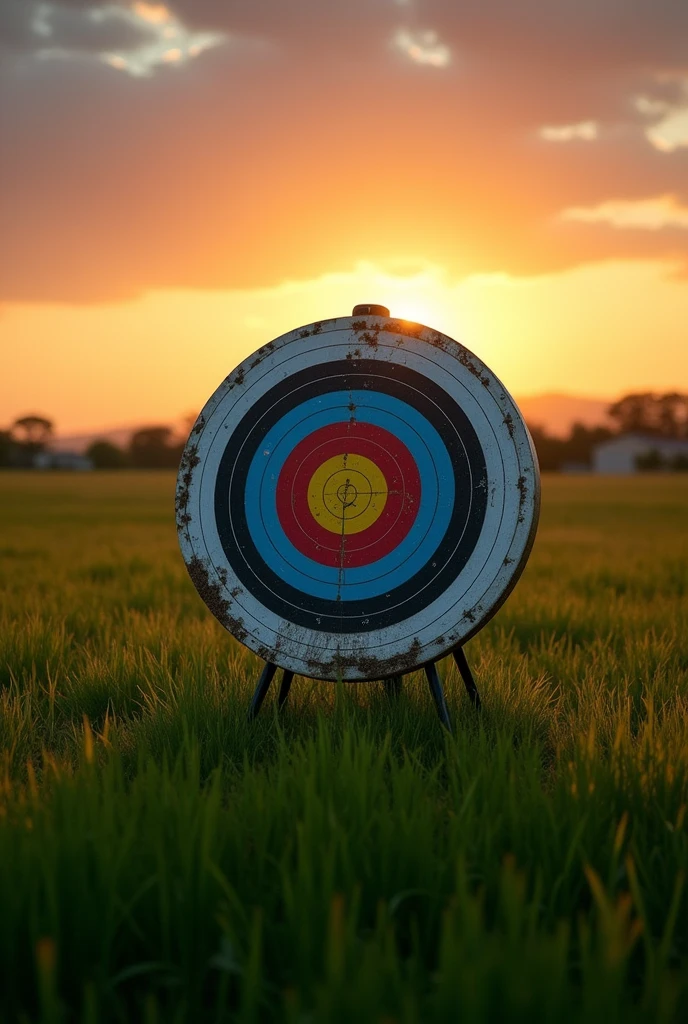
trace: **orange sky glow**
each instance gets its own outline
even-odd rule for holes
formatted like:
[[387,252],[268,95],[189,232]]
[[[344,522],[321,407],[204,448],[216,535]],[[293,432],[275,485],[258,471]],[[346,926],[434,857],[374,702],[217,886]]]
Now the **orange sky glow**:
[[455,337],[481,356],[517,397],[552,391],[613,398],[628,390],[688,389],[688,60],[682,47],[688,31],[688,6],[667,0],[564,0],[556,6],[545,0],[350,0],[325,4],[320,0],[171,0],[166,4],[108,0],[30,0],[0,9],[0,353],[0,429],[28,411],[48,414],[61,433],[171,420],[198,409],[236,363],[272,337],[316,319],[349,314],[355,302],[386,303],[394,315],[427,323]]

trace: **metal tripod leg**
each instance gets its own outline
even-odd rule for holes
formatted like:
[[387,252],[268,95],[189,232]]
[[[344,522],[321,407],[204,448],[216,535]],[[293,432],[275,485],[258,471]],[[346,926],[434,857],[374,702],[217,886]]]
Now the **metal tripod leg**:
[[465,685],[469,698],[474,706],[477,710],[481,710],[481,699],[474,679],[466,658],[463,648],[461,647],[454,650],[453,654],[455,661]]
[[294,673],[285,669],[283,670],[280,688],[278,698],[278,705],[280,709],[284,706],[288,697],[293,679]]
[[401,694],[402,688],[402,681],[403,677],[400,675],[396,675],[382,681],[387,697],[391,699],[397,698]]
[[248,719],[251,720],[255,719],[259,712],[269,689],[277,668],[275,664],[267,662],[261,674],[251,702],[248,714]]
[[451,733],[452,729],[451,722],[448,711],[442,685],[437,668],[436,663],[430,663],[425,666],[425,670],[430,689],[434,700],[438,715],[443,726]]

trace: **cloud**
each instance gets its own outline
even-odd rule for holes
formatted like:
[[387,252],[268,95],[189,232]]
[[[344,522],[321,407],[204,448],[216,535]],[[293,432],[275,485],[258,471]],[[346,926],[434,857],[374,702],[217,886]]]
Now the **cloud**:
[[150,26],[153,38],[141,45],[129,48],[121,47],[118,52],[100,52],[99,57],[112,67],[135,76],[149,76],[159,67],[166,64],[183,65],[208,50],[227,41],[226,33],[208,31],[192,32],[163,4],[138,1],[125,10],[104,10],[103,17],[115,15]]
[[575,124],[567,125],[543,126],[539,132],[540,136],[547,141],[558,142],[566,142],[576,140],[591,141],[597,138],[599,131],[599,127],[595,121],[588,120]]
[[137,0],[127,3],[114,1],[84,4],[71,0],[49,3],[42,0],[27,0],[18,8],[15,0],[9,0],[10,5],[0,19],[0,38],[10,52],[29,54],[39,60],[72,60],[89,58],[136,76],[148,76],[163,64],[176,63],[182,64],[226,40],[223,32],[191,32],[163,3],[149,3]]
[[653,98],[643,95],[635,97],[635,108],[650,121],[645,131],[646,139],[661,152],[671,153],[678,149],[688,147],[688,72],[687,74],[662,76],[678,89],[678,95],[671,100]]
[[156,3],[144,2],[144,0],[135,0],[131,4],[131,8],[134,14],[144,20],[152,24],[165,25],[169,22],[171,16],[169,10],[164,3]]
[[152,26],[136,16],[130,8],[113,3],[83,5],[81,9],[69,3],[52,3],[41,0],[5,0],[0,7],[0,45],[9,52],[33,54],[39,56],[47,51],[58,51],[67,55],[95,53],[109,47],[135,47],[154,39],[155,31]]
[[442,265],[456,278],[472,273],[540,274],[599,259],[670,257],[688,264],[686,231],[669,218],[652,231],[617,227],[608,216],[562,217],[562,210],[606,211],[605,202],[648,203],[670,194],[680,210],[688,205],[687,61],[688,5],[666,0],[519,0],[415,0],[348,0],[347,5],[311,0],[172,0],[166,3],[3,0],[0,23],[6,56],[0,71],[2,159],[0,163],[0,298],[86,302],[126,297],[159,287],[255,287],[347,269],[363,258],[387,266],[391,260]]
[[574,207],[563,211],[561,215],[563,220],[579,221],[590,224],[605,223],[619,229],[638,229],[655,231],[668,227],[688,230],[688,205],[682,206],[671,194],[650,199],[633,201],[617,200],[609,200],[592,207]]
[[405,28],[398,28],[392,38],[392,46],[414,63],[437,68],[447,67],[451,59],[451,52],[448,46],[441,42],[436,32],[429,30],[412,32]]

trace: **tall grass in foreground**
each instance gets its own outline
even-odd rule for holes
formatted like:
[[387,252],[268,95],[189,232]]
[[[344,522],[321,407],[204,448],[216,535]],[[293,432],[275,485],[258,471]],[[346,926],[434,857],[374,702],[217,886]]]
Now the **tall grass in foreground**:
[[400,700],[389,702],[379,686],[335,687],[297,679],[286,711],[278,717],[271,702],[251,727],[244,716],[260,663],[222,633],[196,597],[175,547],[169,475],[6,476],[0,485],[0,1021],[160,1021],[414,1022],[455,1021],[668,1021],[688,1019],[688,534],[688,480],[545,480],[543,523],[530,565],[509,603],[468,648],[484,699],[483,713],[474,713],[449,662],[442,666],[456,730],[453,739],[441,732],[421,676],[410,677]]

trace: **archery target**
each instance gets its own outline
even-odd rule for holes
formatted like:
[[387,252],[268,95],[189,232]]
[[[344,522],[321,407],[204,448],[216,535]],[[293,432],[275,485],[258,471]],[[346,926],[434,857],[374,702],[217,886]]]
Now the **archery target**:
[[265,346],[234,371],[212,396],[195,425],[182,459],[177,490],[177,517],[181,547],[192,578],[204,600],[229,631],[264,658],[294,672],[326,679],[375,679],[411,669],[442,656],[479,629],[501,604],[523,569],[534,536],[539,504],[539,477],[529,436],[517,408],[503,387],[476,357],[444,335],[406,322],[376,316],[359,319],[342,318],[295,331]]

